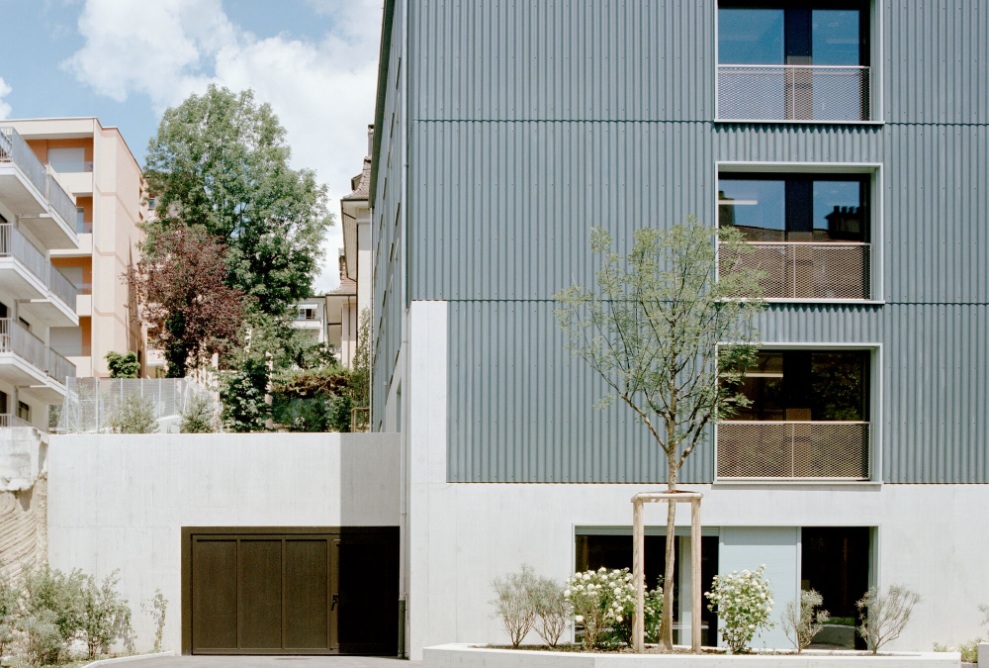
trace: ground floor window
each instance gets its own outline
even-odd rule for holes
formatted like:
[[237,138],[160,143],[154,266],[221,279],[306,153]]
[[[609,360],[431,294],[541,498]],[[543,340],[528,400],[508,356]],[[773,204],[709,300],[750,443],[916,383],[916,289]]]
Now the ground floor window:
[[867,527],[804,527],[801,532],[801,589],[814,589],[822,595],[824,608],[830,612],[834,623],[815,638],[815,644],[865,647],[863,642],[855,632],[858,614],[856,603],[870,587],[870,549],[872,528]]

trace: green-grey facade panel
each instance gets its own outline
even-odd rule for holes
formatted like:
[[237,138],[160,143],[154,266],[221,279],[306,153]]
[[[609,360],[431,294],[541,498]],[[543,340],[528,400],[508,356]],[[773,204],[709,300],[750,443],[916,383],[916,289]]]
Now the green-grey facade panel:
[[642,0],[501,0],[494,2],[465,2],[461,0],[422,0],[412,4],[410,28],[413,43],[423,50],[409,84],[416,93],[410,110],[416,120],[590,120],[613,121],[640,120],[700,120],[713,117],[715,87],[713,1],[685,2]]
[[[665,480],[665,461],[661,452],[629,410],[617,403],[602,409],[595,408],[608,389],[582,361],[571,357],[554,319],[554,302],[514,301],[510,302],[455,302],[450,304],[449,425],[448,473],[450,482],[624,482],[657,483]],[[870,417],[879,470],[872,476],[888,483],[989,483],[989,458],[985,438],[989,425],[989,413],[985,410],[989,357],[982,333],[989,331],[989,306],[895,305],[882,307],[773,305],[757,319],[762,347],[805,345],[817,348],[868,347],[874,354]],[[711,482],[714,472],[714,453],[710,437],[688,460],[680,476],[683,482]]]

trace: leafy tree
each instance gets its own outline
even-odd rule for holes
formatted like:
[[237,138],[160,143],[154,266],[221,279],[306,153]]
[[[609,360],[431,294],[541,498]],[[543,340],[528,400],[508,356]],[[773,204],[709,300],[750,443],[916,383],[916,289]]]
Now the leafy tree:
[[139,378],[140,366],[136,353],[131,351],[125,354],[121,354],[114,351],[109,351],[105,357],[107,361],[111,378]]
[[244,359],[239,369],[232,372],[224,379],[220,393],[223,406],[222,417],[226,426],[233,432],[259,432],[267,430],[267,421],[271,415],[271,406],[265,401],[270,375],[267,363],[263,360],[249,357]]
[[290,150],[285,141],[285,131],[268,104],[257,105],[251,90],[236,93],[211,85],[203,96],[193,95],[180,105],[165,111],[156,135],[149,143],[145,173],[149,191],[156,196],[158,220],[148,226],[151,249],[159,232],[183,225],[200,227],[228,247],[226,284],[249,296],[251,306],[267,316],[281,316],[297,301],[308,296],[319,258],[320,241],[333,218],[328,214],[326,186],[318,185],[312,170],[292,170],[288,165]]
[[[595,289],[574,285],[558,294],[557,320],[569,341],[570,352],[590,364],[610,389],[601,405],[619,400],[631,410],[666,456],[668,491],[675,491],[681,466],[705,437],[713,419],[728,417],[747,401],[739,389],[744,371],[755,357],[755,347],[743,343],[754,339],[753,318],[763,304],[759,299],[731,299],[738,294],[760,296],[758,276],[740,266],[717,277],[718,253],[713,231],[692,218],[687,223],[664,230],[642,229],[635,232],[631,250],[625,258],[613,251],[611,235],[599,228],[592,231],[591,249],[603,259]],[[672,626],[675,540],[666,541],[661,643],[667,648],[672,648]],[[747,250],[736,229],[720,230],[722,257],[738,257]],[[674,536],[676,503],[668,503],[667,536]],[[737,345],[718,347],[726,341]]]
[[115,570],[99,584],[94,576],[86,576],[82,585],[82,613],[81,628],[86,638],[88,659],[93,660],[99,655],[108,653],[112,644],[117,640],[123,641],[125,645],[132,645],[131,610],[116,588],[119,581],[119,572]]
[[359,316],[356,354],[354,358],[349,381],[350,398],[355,407],[368,407],[370,402],[371,366],[371,318],[369,309],[364,309]]
[[143,308],[145,319],[153,326],[148,333],[150,341],[165,352],[168,377],[185,377],[187,370],[198,368],[208,362],[213,353],[222,353],[235,344],[243,319],[243,293],[226,285],[225,247],[199,228],[188,227],[177,223],[155,235],[149,251],[128,274],[129,282]]
[[127,396],[121,403],[111,418],[110,425],[114,433],[123,434],[145,434],[156,433],[158,426],[154,406],[151,399],[135,394]]

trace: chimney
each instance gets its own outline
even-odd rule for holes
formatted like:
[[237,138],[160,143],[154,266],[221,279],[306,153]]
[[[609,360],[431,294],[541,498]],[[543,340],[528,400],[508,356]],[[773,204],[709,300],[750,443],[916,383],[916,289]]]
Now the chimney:
[[368,150],[367,155],[372,155],[373,151],[373,140],[374,128],[373,124],[368,124]]

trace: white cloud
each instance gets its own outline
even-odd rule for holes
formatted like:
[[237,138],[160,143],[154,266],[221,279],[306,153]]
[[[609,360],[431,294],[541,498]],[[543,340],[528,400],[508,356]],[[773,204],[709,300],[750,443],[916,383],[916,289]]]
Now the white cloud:
[[12,110],[11,105],[2,99],[7,95],[12,92],[12,88],[8,85],[2,77],[0,77],[0,119],[6,119],[10,114]]
[[[157,114],[214,82],[233,90],[254,89],[257,101],[270,103],[286,129],[294,167],[315,169],[320,181],[330,186],[331,210],[339,218],[339,197],[349,192],[349,179],[360,172],[367,149],[366,127],[373,119],[381,12],[380,0],[306,0],[327,22],[327,30],[319,42],[291,39],[283,35],[257,36],[230,22],[219,0],[174,0],[146,3],[120,3],[115,0],[87,0],[78,23],[86,44],[62,65],[98,92],[121,102],[134,93],[146,95]],[[316,283],[316,291],[326,291],[338,285],[336,254],[343,241],[338,221],[326,241],[324,269]]]

